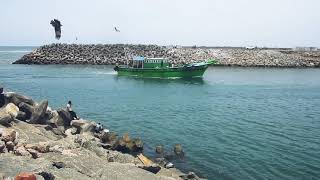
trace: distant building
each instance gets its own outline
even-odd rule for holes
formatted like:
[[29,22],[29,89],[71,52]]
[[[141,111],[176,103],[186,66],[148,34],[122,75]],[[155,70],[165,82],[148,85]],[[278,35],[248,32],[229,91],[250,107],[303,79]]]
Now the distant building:
[[297,51],[316,51],[319,49],[316,47],[295,47],[294,50]]

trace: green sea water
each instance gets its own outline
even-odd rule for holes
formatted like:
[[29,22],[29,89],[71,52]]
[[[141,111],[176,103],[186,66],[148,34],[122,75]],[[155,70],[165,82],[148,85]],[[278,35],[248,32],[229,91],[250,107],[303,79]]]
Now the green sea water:
[[164,79],[144,79],[124,77],[118,77],[111,66],[55,65],[11,65],[12,62],[33,49],[32,47],[0,47],[0,86],[4,86],[7,91],[15,91],[32,97],[37,100],[48,99],[51,107],[56,108],[65,106],[68,100],[72,100],[74,105],[73,109],[83,118],[101,122],[108,128],[120,134],[127,132],[134,137],[141,137],[145,143],[145,153],[151,157],[155,156],[154,147],[159,144],[163,144],[167,151],[172,151],[173,144],[178,143],[182,144],[186,155],[185,159],[173,161],[175,165],[185,171],[193,171],[209,179],[298,179],[320,179],[320,69],[293,69],[257,68],[210,67],[202,79],[185,80],[181,79],[168,80]]

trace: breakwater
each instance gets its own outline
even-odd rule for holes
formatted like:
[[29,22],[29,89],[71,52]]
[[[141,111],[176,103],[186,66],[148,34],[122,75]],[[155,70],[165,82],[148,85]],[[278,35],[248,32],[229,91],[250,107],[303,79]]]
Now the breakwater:
[[[167,162],[165,157],[161,158],[157,158],[154,162],[142,155],[143,144],[140,138],[131,138],[127,133],[120,137],[113,133],[93,121],[76,118],[72,118],[72,113],[63,108],[55,110],[49,107],[47,100],[37,102],[30,98],[23,95],[12,92],[3,92],[3,88],[0,87],[0,177],[4,179],[40,179],[52,180],[55,179],[122,179],[164,179],[173,180],[171,179],[201,180],[198,176],[192,172],[185,174],[174,168],[172,164]],[[183,153],[181,144],[174,147],[174,152],[177,156]],[[157,147],[157,151],[160,155],[163,151],[159,152],[159,147]]]
[[265,48],[261,49],[257,48],[252,49],[240,48],[199,47],[180,47],[174,46],[170,47],[153,45],[127,45],[123,44],[89,45],[67,44],[53,44],[42,46],[30,53],[25,55],[13,63],[18,64],[87,64],[104,65],[125,64],[128,58],[134,56],[157,57],[164,57],[168,58],[170,63],[175,64],[180,64],[197,62],[209,59],[217,59],[217,65],[226,66],[241,66],[248,67],[252,66],[271,67],[320,67],[320,50],[313,51],[286,49],[269,49]]

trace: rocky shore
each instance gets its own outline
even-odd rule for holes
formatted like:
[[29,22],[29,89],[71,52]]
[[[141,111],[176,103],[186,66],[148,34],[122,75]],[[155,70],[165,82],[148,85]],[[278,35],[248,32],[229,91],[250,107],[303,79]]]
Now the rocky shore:
[[217,65],[224,66],[241,66],[248,67],[252,66],[263,67],[320,67],[320,50],[310,50],[280,49],[256,48],[249,49],[245,48],[193,47],[183,47],[171,46],[171,47],[152,45],[126,45],[122,44],[90,45],[66,44],[52,44],[42,46],[30,53],[25,55],[13,63],[16,64],[87,64],[104,65],[125,64],[128,57],[136,56],[153,57],[165,57],[169,59],[170,63],[175,64],[179,64],[203,61],[209,59],[217,59]]
[[[2,92],[2,88],[0,88],[0,179],[28,179],[43,179],[47,180],[58,179],[126,179],[145,180],[160,179],[201,179],[193,173],[185,174],[173,167],[172,163],[166,163],[165,157],[159,158],[154,161],[150,160],[142,154],[143,146],[142,140],[138,138],[131,138],[128,134],[118,137],[117,133],[104,129],[97,130],[97,123],[93,121],[81,119],[72,119],[70,113],[63,108],[56,110],[51,109],[47,100],[40,102],[35,102],[31,98],[12,92]],[[183,155],[182,145],[176,145],[173,153],[177,156]],[[163,150],[161,146],[156,146],[156,153],[162,154]]]

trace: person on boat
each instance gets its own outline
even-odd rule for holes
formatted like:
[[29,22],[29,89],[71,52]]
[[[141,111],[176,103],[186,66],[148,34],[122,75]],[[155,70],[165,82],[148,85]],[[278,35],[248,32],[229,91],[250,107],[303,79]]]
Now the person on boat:
[[4,88],[0,87],[0,107],[4,106],[5,102],[5,98],[3,93],[3,89]]
[[72,102],[69,100],[67,104],[67,110],[70,114],[72,118],[72,119],[77,120],[79,119],[76,114],[72,109]]

